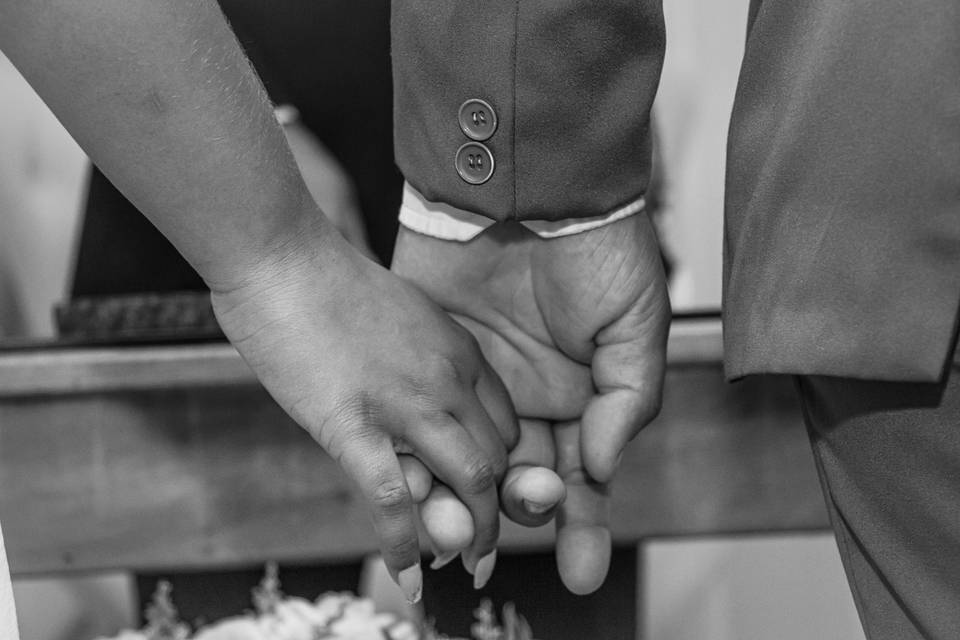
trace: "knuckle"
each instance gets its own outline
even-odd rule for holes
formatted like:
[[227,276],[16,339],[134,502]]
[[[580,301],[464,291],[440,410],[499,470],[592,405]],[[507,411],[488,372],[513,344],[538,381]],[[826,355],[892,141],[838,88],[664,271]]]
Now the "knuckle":
[[423,402],[430,399],[435,389],[421,371],[415,374],[405,373],[400,376],[399,383],[400,381],[399,389],[409,397],[417,399]]
[[373,487],[370,498],[374,508],[388,516],[396,516],[409,510],[412,506],[412,500],[405,482],[402,477],[382,480]]
[[366,423],[376,420],[381,412],[380,404],[372,394],[365,390],[358,390],[341,398],[334,406],[334,414],[340,417],[342,421],[348,422],[352,421]]
[[326,450],[336,457],[344,448],[349,440],[363,433],[370,425],[377,424],[382,411],[380,404],[369,392],[361,390],[338,397],[332,404],[332,408],[320,424],[314,436],[318,443]]
[[484,459],[477,458],[468,462],[464,469],[464,491],[470,494],[482,494],[496,487],[496,475],[492,465]]
[[328,420],[336,424],[349,426],[351,425],[368,424],[376,420],[381,413],[380,403],[368,390],[357,390],[340,396],[333,402]]

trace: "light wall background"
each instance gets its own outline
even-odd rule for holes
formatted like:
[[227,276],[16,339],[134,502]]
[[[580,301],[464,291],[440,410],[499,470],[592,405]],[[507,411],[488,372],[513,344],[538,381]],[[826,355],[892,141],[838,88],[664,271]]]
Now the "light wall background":
[[653,113],[666,188],[663,239],[675,261],[675,273],[671,283],[671,301],[676,311],[701,310],[719,310],[721,301],[722,227],[726,136],[745,39],[747,0],[664,0],[667,43],[664,67]]
[[81,197],[87,169],[86,156],[8,60],[0,54],[0,336],[53,336],[52,305],[65,297],[81,209]]

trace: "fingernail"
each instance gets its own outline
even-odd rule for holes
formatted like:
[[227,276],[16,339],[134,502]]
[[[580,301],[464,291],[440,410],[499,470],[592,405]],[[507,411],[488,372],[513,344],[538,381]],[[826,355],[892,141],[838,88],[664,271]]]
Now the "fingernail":
[[538,503],[523,499],[524,508],[528,513],[540,515],[554,508],[557,504],[546,504]]
[[478,562],[475,570],[474,579],[474,589],[477,590],[483,588],[489,580],[493,572],[496,562],[497,551],[493,550]]
[[618,469],[620,466],[622,462],[624,454],[624,450],[621,450],[617,457],[615,462],[614,465],[614,469]]
[[417,563],[399,572],[398,577],[398,583],[409,604],[415,604],[421,599],[422,589],[422,571],[419,563]]
[[439,569],[445,566],[455,559],[459,555],[460,551],[450,551],[448,552],[435,554],[435,559],[431,562],[430,567],[433,571]]

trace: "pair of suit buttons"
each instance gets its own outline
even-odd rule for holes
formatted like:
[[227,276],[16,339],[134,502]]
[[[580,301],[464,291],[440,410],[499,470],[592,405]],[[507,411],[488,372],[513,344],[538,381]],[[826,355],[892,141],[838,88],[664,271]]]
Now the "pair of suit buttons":
[[488,102],[477,98],[464,101],[459,110],[458,119],[461,130],[472,141],[463,145],[457,150],[455,164],[458,173],[465,182],[475,185],[482,184],[491,178],[495,165],[494,158],[489,148],[482,143],[493,135],[497,127],[497,114]]

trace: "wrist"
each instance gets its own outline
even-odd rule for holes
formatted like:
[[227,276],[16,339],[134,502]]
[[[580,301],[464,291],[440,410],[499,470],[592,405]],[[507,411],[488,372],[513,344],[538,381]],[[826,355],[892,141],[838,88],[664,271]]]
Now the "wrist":
[[320,266],[334,259],[335,255],[349,249],[331,223],[327,220],[308,193],[303,193],[296,199],[282,206],[282,214],[277,216],[273,224],[245,242],[226,259],[206,265],[206,269],[198,269],[213,294],[224,295],[242,289],[263,287],[282,280],[285,275],[309,265]]

